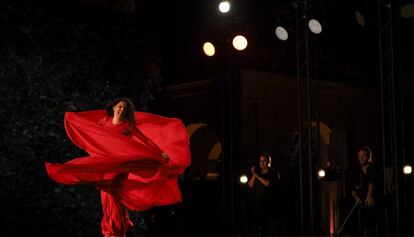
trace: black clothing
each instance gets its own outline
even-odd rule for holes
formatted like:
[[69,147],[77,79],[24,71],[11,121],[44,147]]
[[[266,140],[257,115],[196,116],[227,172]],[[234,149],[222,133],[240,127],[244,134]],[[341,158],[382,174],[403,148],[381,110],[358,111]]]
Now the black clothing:
[[268,230],[269,221],[275,218],[277,213],[276,206],[278,203],[277,197],[281,195],[277,193],[279,189],[279,175],[276,171],[269,167],[269,171],[264,174],[258,173],[258,176],[269,181],[269,185],[265,186],[261,181],[256,178],[253,184],[252,190],[251,203],[251,217],[254,217],[251,221],[252,227],[252,231],[257,233],[258,229],[260,229],[260,234],[264,235],[268,234],[269,228]]
[[[378,203],[377,197],[378,189],[377,175],[375,167],[370,163],[365,174],[363,171],[361,166],[358,173],[356,177],[355,184],[352,191],[355,191],[362,202],[359,207],[358,214],[358,219],[360,235],[365,236],[371,236],[375,235],[376,231],[377,219],[377,212],[376,207]],[[369,185],[370,183],[374,184],[374,189],[373,196],[375,203],[374,207],[369,207],[365,206],[365,201],[367,197]]]
[[357,175],[357,179],[356,181],[353,189],[361,199],[364,203],[365,202],[368,192],[369,183],[373,183],[374,185],[374,201],[378,195],[375,195],[376,191],[378,188],[376,180],[377,178],[376,171],[375,167],[371,164],[370,164],[367,169],[367,173],[363,172],[362,168],[360,168],[359,172]]
[[266,187],[261,181],[256,178],[254,181],[252,192],[254,200],[260,200],[269,199],[274,194],[273,189],[277,184],[278,178],[277,174],[271,167],[267,170],[269,171],[264,174],[258,173],[257,175],[262,178],[267,180],[271,183]]

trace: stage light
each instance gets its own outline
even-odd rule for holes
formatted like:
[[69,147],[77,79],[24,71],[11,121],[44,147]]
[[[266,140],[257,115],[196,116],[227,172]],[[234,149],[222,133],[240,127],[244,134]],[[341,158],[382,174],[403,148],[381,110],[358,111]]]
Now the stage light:
[[210,57],[214,55],[215,53],[215,48],[213,44],[209,42],[205,42],[203,45],[203,50],[206,55]]
[[406,164],[405,166],[404,164],[403,171],[404,175],[410,175],[412,172],[412,166],[408,164]]
[[232,43],[234,48],[240,51],[244,50],[245,49],[246,49],[248,43],[246,38],[245,37],[241,35],[238,35],[234,37]]
[[311,19],[310,21],[309,19],[308,26],[309,28],[312,33],[316,34],[320,34],[322,31],[322,27],[321,23],[317,20],[315,19]]
[[229,12],[230,8],[230,3],[228,1],[224,1],[220,3],[219,6],[219,10],[221,13],[225,13]]
[[355,17],[357,21],[360,26],[365,27],[366,23],[365,18],[362,12],[357,10],[355,12]]
[[275,29],[275,33],[278,39],[283,40],[281,41],[286,41],[288,38],[288,34],[287,30],[283,27],[281,26],[277,26]]
[[360,27],[364,27],[362,28],[369,27],[375,27],[377,23],[376,22],[377,14],[376,9],[364,6],[360,5],[362,6],[357,7],[354,12],[354,18]]
[[241,175],[240,178],[240,183],[245,184],[248,182],[248,177],[245,175]]
[[321,178],[325,177],[326,174],[324,169],[319,169],[318,172],[318,177]]
[[405,19],[408,19],[414,17],[414,5],[413,3],[410,3],[406,4],[401,8],[400,13],[401,17]]

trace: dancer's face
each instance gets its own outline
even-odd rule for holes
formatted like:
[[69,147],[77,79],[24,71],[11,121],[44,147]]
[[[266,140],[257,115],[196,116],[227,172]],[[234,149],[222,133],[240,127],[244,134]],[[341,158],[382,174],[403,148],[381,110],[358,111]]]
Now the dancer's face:
[[118,102],[114,107],[113,105],[113,111],[114,117],[121,118],[121,117],[123,113],[126,108],[126,102],[122,101]]

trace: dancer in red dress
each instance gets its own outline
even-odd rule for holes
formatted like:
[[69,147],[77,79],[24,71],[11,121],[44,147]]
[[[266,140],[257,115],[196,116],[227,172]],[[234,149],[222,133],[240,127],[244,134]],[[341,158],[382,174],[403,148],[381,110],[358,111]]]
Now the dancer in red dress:
[[103,236],[125,236],[126,232],[132,225],[126,209],[141,211],[156,206],[168,205],[181,202],[181,195],[176,178],[190,165],[189,139],[185,128],[181,121],[175,118],[168,118],[152,114],[134,111],[134,106],[128,98],[119,98],[109,105],[107,111],[99,110],[80,112],[67,112],[64,119],[66,132],[75,145],[87,152],[89,156],[75,159],[63,164],[56,164],[46,163],[46,169],[50,177],[57,182],[69,185],[90,184],[101,190],[101,198],[103,210],[103,216],[101,224]]

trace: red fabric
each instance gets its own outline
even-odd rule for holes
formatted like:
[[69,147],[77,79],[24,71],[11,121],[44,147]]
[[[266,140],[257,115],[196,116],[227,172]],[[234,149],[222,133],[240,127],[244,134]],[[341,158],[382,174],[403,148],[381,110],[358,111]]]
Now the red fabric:
[[[101,119],[106,117],[105,110],[95,110],[82,112],[66,112],[64,120],[67,134],[74,144],[87,152],[90,156],[74,159],[64,164],[46,163],[46,169],[49,176],[57,182],[68,185],[89,184],[109,194],[124,207],[137,211],[145,210],[151,207],[156,206],[173,204],[181,201],[181,196],[176,177],[183,172],[190,164],[189,138],[185,128],[181,121],[175,118],[168,118],[144,112],[134,112],[138,126],[129,137],[121,133],[127,125],[112,125],[111,118]],[[166,164],[162,156],[162,151],[169,155],[170,161]]]
[[103,216],[101,223],[102,234],[105,236],[124,236],[129,228],[133,227],[133,223],[129,218],[128,213],[124,207],[110,194],[109,194],[101,190],[101,200],[102,204]]

